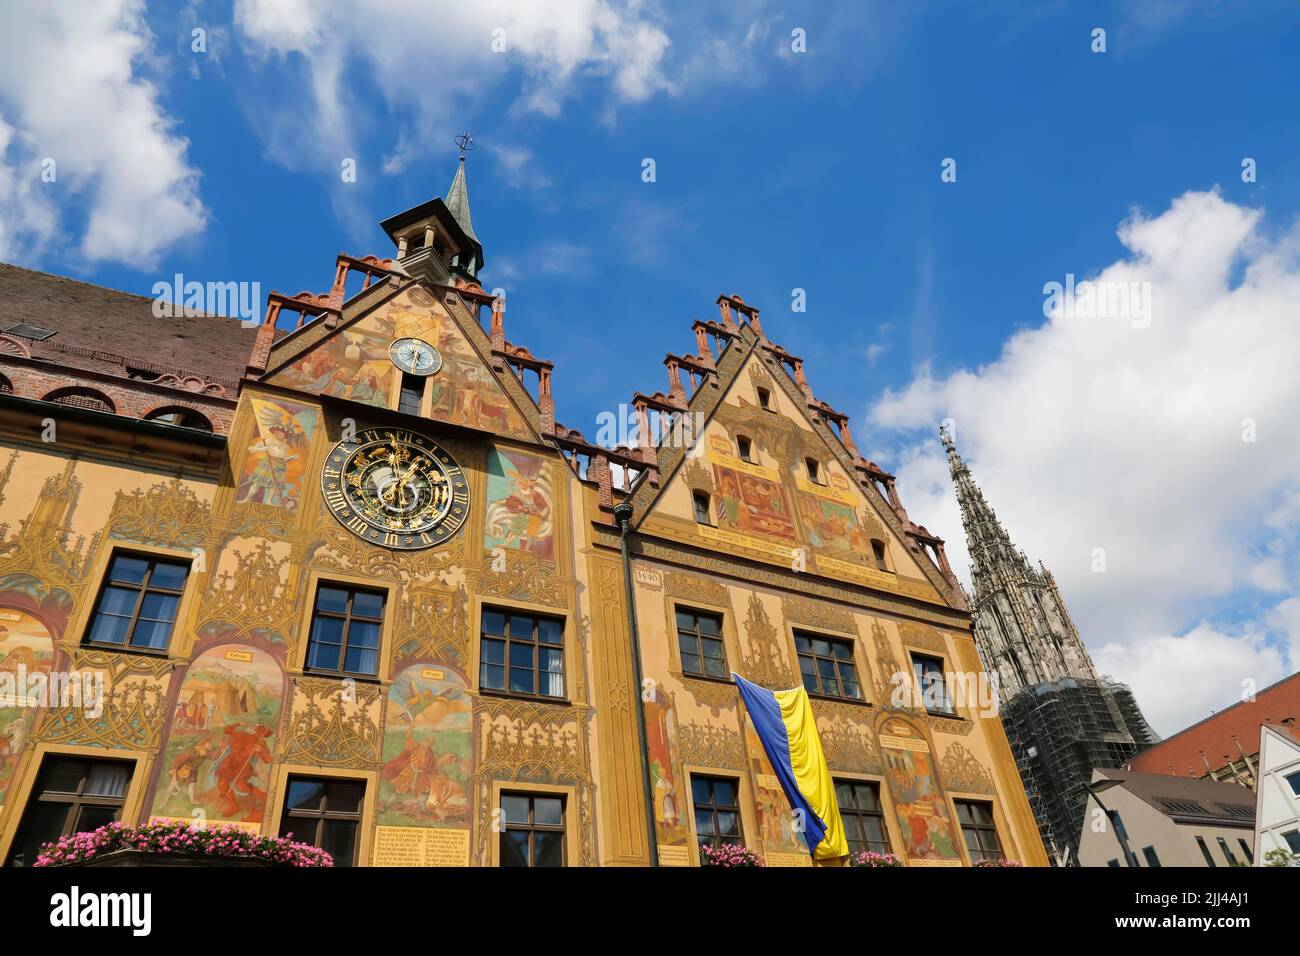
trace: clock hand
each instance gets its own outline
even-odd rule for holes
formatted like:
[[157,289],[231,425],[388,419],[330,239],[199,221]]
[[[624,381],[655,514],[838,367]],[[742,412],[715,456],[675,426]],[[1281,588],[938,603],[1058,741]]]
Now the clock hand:
[[385,501],[397,490],[402,488],[409,479],[418,466],[418,460],[415,460],[404,474],[397,479],[384,494],[382,497]]

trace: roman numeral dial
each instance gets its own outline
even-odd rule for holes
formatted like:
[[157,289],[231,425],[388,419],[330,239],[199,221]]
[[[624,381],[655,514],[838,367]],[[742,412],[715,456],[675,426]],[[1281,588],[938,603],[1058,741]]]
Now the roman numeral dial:
[[322,489],[327,507],[344,526],[361,538],[381,546],[401,550],[417,550],[441,544],[452,537],[469,517],[468,483],[460,467],[446,451],[426,437],[404,429],[373,429],[357,434],[355,440],[341,442],[330,451],[321,473]]

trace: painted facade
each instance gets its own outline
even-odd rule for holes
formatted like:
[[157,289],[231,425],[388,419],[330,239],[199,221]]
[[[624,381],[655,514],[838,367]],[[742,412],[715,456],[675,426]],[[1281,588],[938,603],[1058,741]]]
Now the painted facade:
[[[940,658],[952,670],[980,673],[968,615],[939,546],[901,510],[888,477],[857,455],[843,417],[812,397],[800,363],[763,337],[756,313],[726,298],[720,323],[697,323],[699,354],[670,359],[671,392],[635,398],[639,414],[687,412],[702,423],[694,455],[642,429],[637,448],[603,449],[554,421],[549,363],[504,340],[503,316],[469,274],[440,285],[418,271],[419,257],[461,235],[438,201],[384,224],[404,251],[418,234],[431,240],[400,260],[340,258],[335,287],[325,295],[273,296],[231,415],[201,455],[182,456],[187,436],[127,455],[137,420],[118,414],[61,419],[63,405],[43,408],[61,423],[58,441],[34,440],[30,409],[5,405],[0,482],[0,670],[95,672],[105,680],[103,713],[62,705],[0,707],[0,858],[7,856],[46,759],[62,754],[116,757],[131,767],[121,820],[196,819],[279,833],[290,776],[358,781],[364,788],[356,861],[363,865],[497,865],[504,794],[561,796],[567,865],[643,865],[650,861],[636,706],[644,710],[659,863],[699,864],[691,782],[702,775],[730,778],[739,787],[741,838],[770,865],[807,865],[807,853],[731,683],[685,672],[675,623],[680,610],[718,618],[726,667],[770,688],[793,687],[801,678],[797,633],[840,639],[850,648],[861,699],[813,702],[835,778],[876,784],[889,845],[911,865],[969,865],[953,800],[989,803],[1007,858],[1039,866],[1046,860],[999,720],[968,701],[938,715],[896,696],[916,652]],[[469,481],[468,518],[449,540],[424,549],[395,551],[351,532],[326,506],[324,472],[346,434],[394,427],[419,433],[451,456]],[[122,553],[167,558],[189,565],[168,646],[156,654],[105,648],[85,641],[110,564]],[[375,676],[356,680],[314,671],[309,656],[315,598],[322,585],[372,588],[384,597]],[[486,613],[555,620],[561,631],[558,694],[509,694],[485,685],[496,660],[482,633]],[[419,415],[397,412],[402,373],[388,357],[389,342],[408,335],[435,345],[443,364],[422,382]],[[640,690],[633,665],[615,503],[631,504],[633,601],[642,652]],[[696,520],[696,493],[708,495],[710,521]],[[614,484],[614,465],[637,476],[628,488]],[[296,328],[277,328],[294,309],[304,316]],[[687,397],[680,371],[700,380]]]

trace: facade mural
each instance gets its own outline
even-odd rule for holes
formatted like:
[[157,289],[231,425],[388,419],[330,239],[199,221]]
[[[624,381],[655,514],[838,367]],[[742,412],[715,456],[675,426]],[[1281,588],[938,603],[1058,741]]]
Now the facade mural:
[[8,785],[11,780],[37,711],[19,696],[27,685],[27,677],[48,672],[52,665],[54,655],[52,639],[45,626],[35,618],[25,612],[9,609],[0,609],[0,673],[6,674],[16,693],[12,701],[0,700],[0,805],[4,804]]
[[548,561],[555,559],[554,524],[554,494],[546,460],[526,452],[495,448],[488,453],[487,511],[485,517],[485,552],[490,553],[497,547],[526,551]]
[[[858,509],[858,499],[851,491],[834,486],[817,486],[805,481],[799,481],[796,497],[800,520],[810,546],[817,551],[848,560],[862,560],[871,556],[871,536]],[[838,476],[833,476],[833,480],[844,481]],[[877,537],[884,533],[877,530]]]
[[200,809],[207,819],[258,825],[264,819],[271,761],[284,691],[284,678],[279,664],[269,653],[248,643],[224,643],[206,649],[189,668],[182,682],[171,721],[169,736],[153,801],[153,817],[190,819]]
[[685,848],[690,836],[687,814],[690,788],[685,785],[677,759],[677,728],[671,700],[663,689],[657,688],[653,699],[645,702],[647,737],[655,812],[657,838],[661,851],[666,847]]
[[752,720],[747,714],[744,718],[746,748],[751,779],[754,787],[756,820],[767,865],[805,865],[809,863],[807,845],[803,835],[796,831],[794,815],[754,728]]
[[253,397],[251,401],[255,430],[247,451],[236,495],[237,503],[258,503],[293,509],[297,506],[308,464],[311,444],[319,419],[319,412],[317,408],[282,399]]
[[886,777],[893,800],[898,825],[909,862],[961,865],[958,835],[939,784],[937,764],[923,733],[906,719],[890,718],[881,726],[880,739]]
[[394,337],[395,323],[390,311],[381,309],[322,341],[298,358],[272,378],[273,383],[313,394],[327,395],[379,407],[389,407],[397,370],[389,358],[388,348]]
[[718,496],[718,512],[715,517],[719,527],[744,535],[794,544],[797,538],[785,490],[776,471],[743,462],[730,456],[722,456],[715,451],[710,453]]
[[465,828],[469,827],[472,768],[470,740],[472,702],[463,679],[452,670],[427,664],[412,664],[398,674],[389,692],[383,744],[383,760],[376,811],[378,825]]

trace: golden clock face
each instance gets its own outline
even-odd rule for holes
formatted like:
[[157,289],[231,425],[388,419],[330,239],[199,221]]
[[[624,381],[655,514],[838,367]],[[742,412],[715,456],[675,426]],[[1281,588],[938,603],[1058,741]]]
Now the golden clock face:
[[424,436],[403,429],[374,429],[359,433],[353,441],[342,441],[330,452],[322,472],[322,488],[327,506],[338,520],[361,539],[393,549],[418,550],[448,541],[468,518],[468,485],[462,470],[446,451]]

